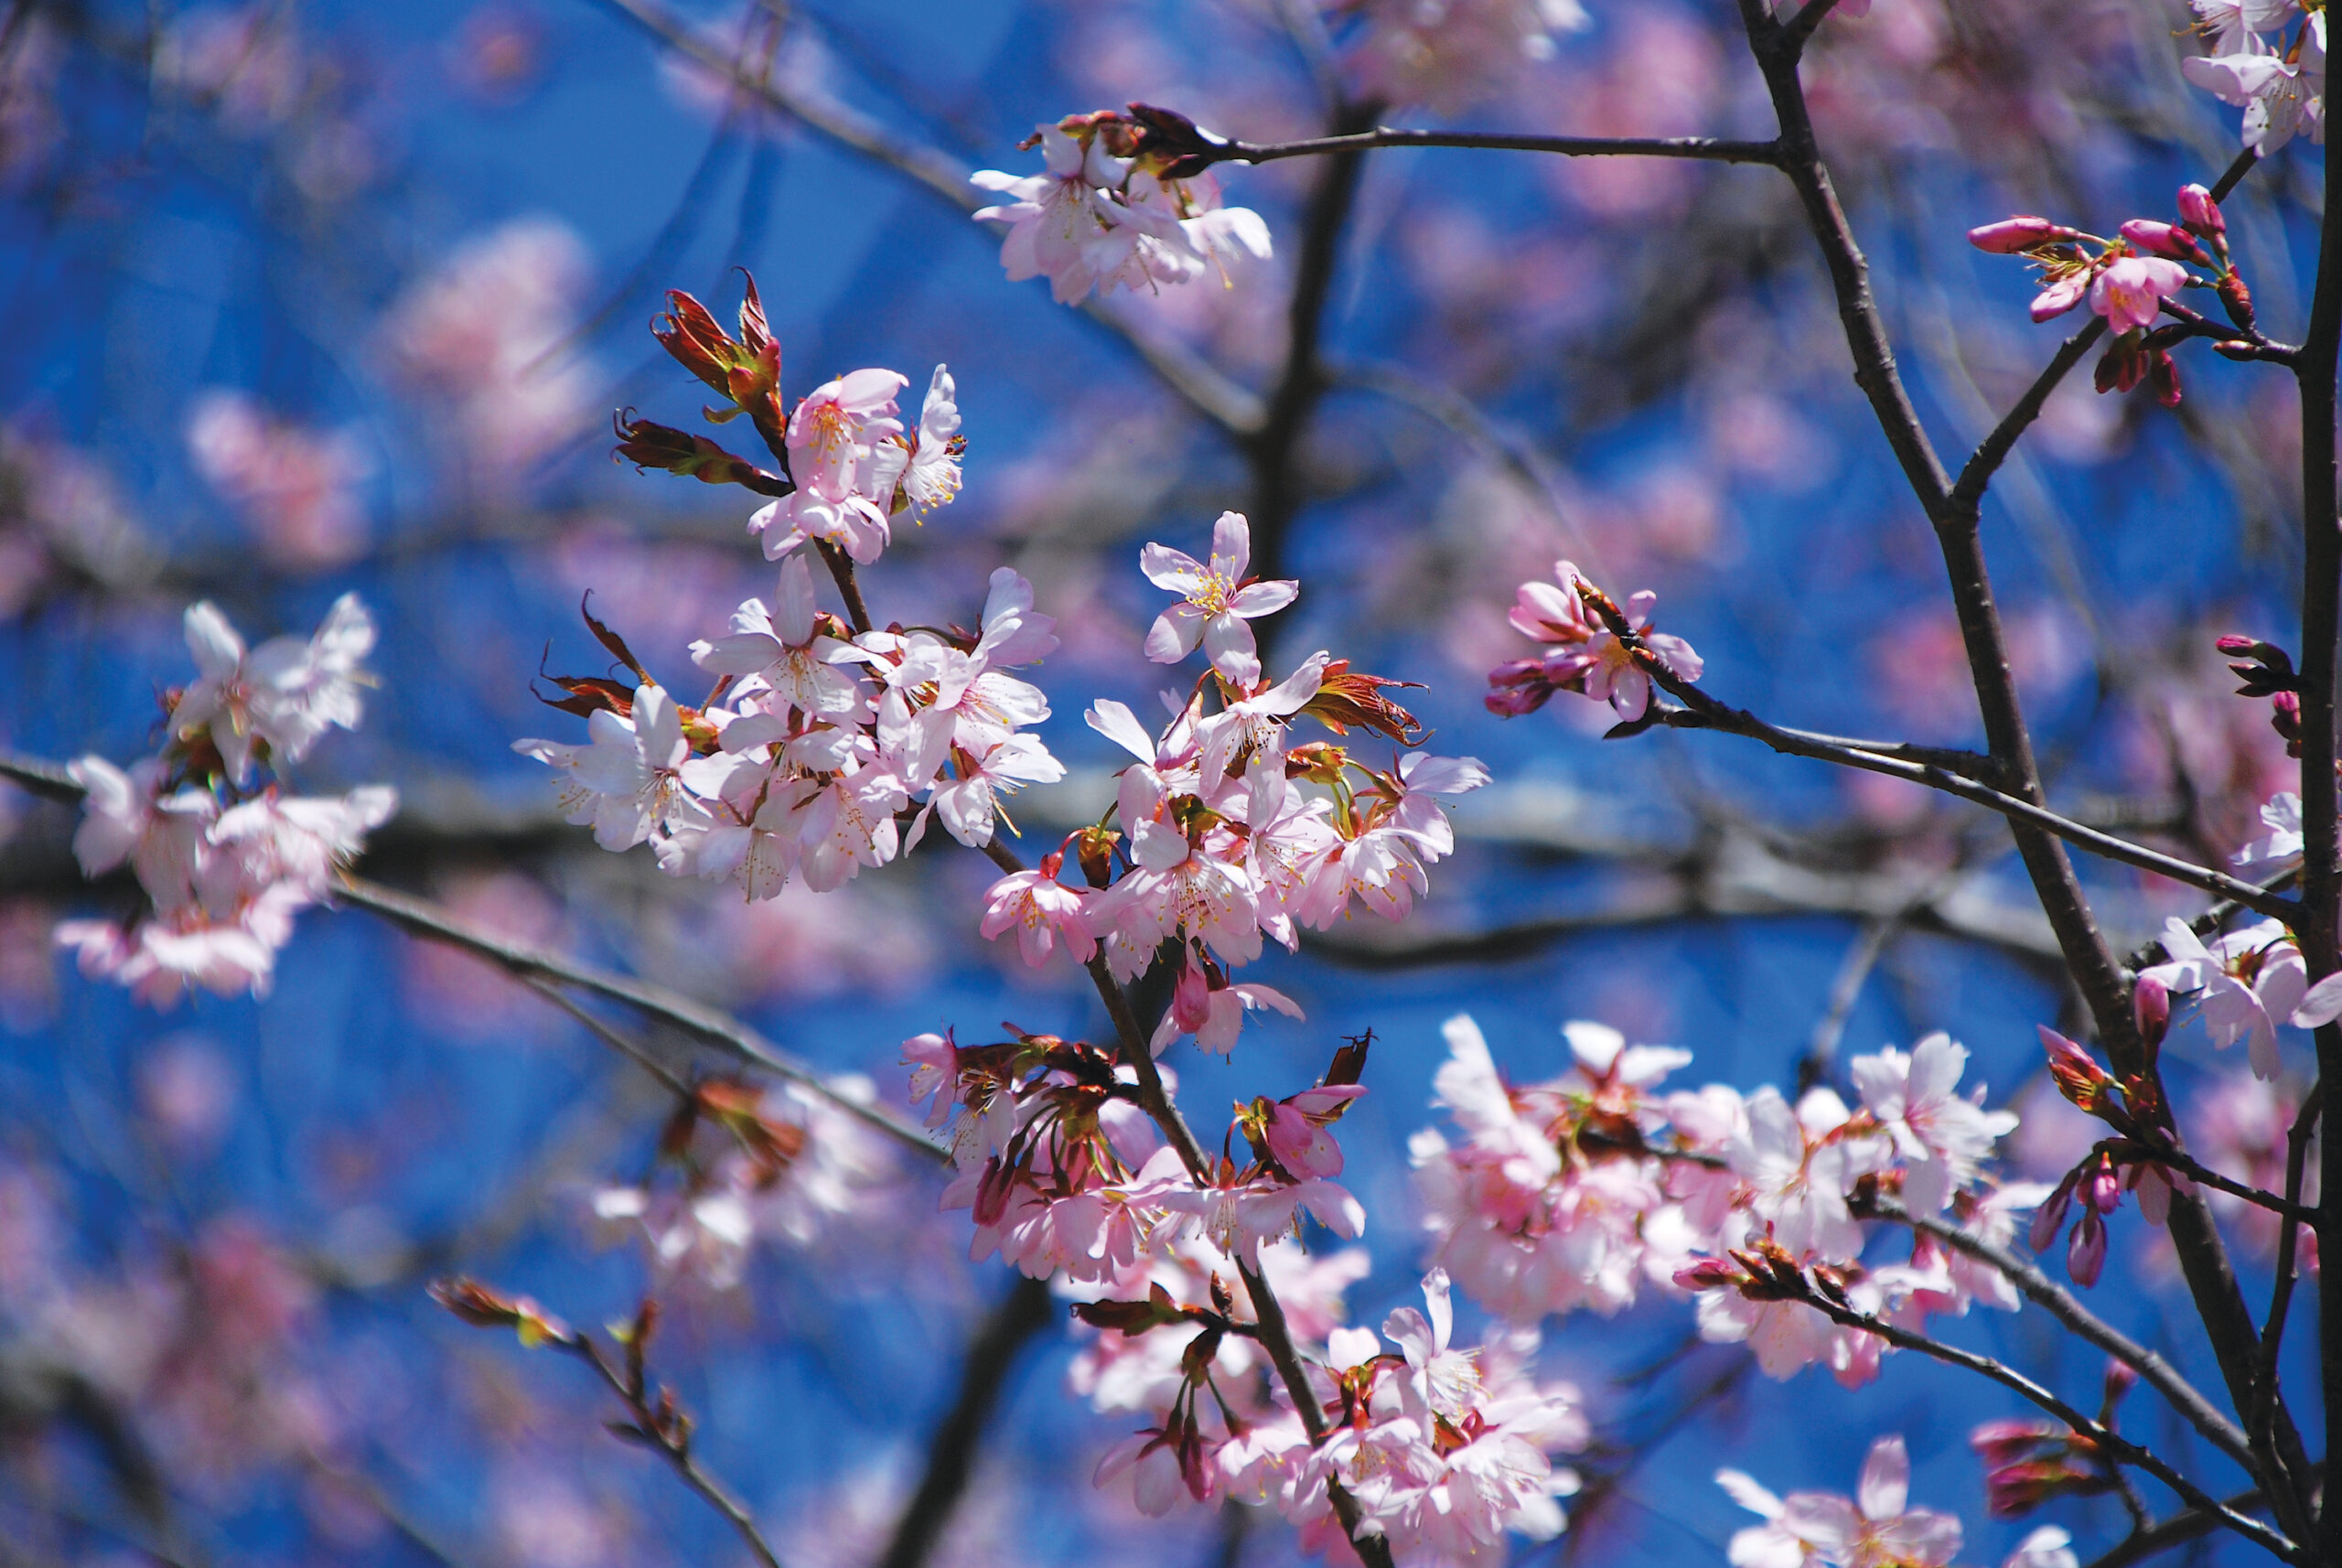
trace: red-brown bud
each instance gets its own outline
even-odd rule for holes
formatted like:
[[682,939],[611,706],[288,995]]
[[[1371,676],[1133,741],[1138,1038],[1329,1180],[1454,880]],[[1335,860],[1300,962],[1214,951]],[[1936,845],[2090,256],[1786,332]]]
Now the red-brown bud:
[[2241,330],[2251,331],[2255,326],[2255,317],[2250,290],[2240,275],[2232,270],[2221,274],[2214,286],[2231,322]]
[[710,484],[736,484],[771,498],[788,496],[795,487],[789,481],[735,456],[706,437],[635,417],[630,408],[614,413],[614,430],[620,440],[613,456],[635,463],[639,469],[657,468]]

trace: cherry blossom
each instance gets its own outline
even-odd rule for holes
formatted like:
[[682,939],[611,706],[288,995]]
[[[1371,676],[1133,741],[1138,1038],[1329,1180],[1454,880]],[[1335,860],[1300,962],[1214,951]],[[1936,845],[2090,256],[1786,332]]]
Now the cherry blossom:
[[2118,258],[2098,271],[2090,286],[2091,310],[2107,318],[2110,330],[2117,333],[2152,326],[2158,317],[2162,299],[2178,293],[2190,279],[2186,268],[2175,262],[2163,257],[2130,255]]
[[2216,1046],[2225,1048],[2245,1038],[2254,1075],[2267,1080],[2280,1072],[2274,1021],[2288,1018],[2303,1002],[2308,985],[2304,960],[2276,920],[2265,920],[2204,943],[2185,920],[2169,918],[2162,940],[2169,959],[2141,972],[2175,993],[2194,993]]
[[187,639],[200,673],[173,705],[171,719],[174,733],[183,743],[206,733],[226,766],[230,781],[241,786],[249,777],[256,745],[264,745],[272,758],[298,762],[329,727],[354,729],[363,717],[360,689],[369,679],[359,667],[377,640],[373,619],[353,594],[337,600],[311,639],[278,637],[248,652],[242,639],[216,607],[205,600],[188,607],[185,618]]
[[1071,305],[1120,285],[1135,292],[1184,284],[1212,271],[1226,281],[1231,266],[1272,255],[1267,226],[1250,209],[1223,206],[1217,180],[1208,172],[1181,180],[1159,178],[1144,150],[1149,128],[1110,111],[1039,126],[1026,145],[1041,147],[1045,172],[1025,177],[988,169],[970,177],[975,187],[1010,199],[975,211],[976,220],[1006,223],[1001,256],[1005,275],[1013,282],[1046,275],[1058,304]]
[[539,739],[515,741],[513,749],[567,773],[561,789],[561,806],[572,824],[593,824],[596,842],[607,850],[623,850],[645,842],[662,825],[683,788],[680,772],[690,754],[674,702],[662,688],[648,684],[636,688],[629,715],[603,708],[588,718],[589,742],[583,746]]
[[690,652],[697,666],[719,676],[757,676],[777,698],[813,714],[834,715],[856,713],[865,701],[855,679],[837,667],[834,657],[848,646],[818,630],[817,602],[810,564],[800,553],[782,560],[776,612],[754,597],[742,604],[732,618],[732,632],[722,637],[693,642]]
[[2181,59],[2181,71],[2187,81],[2229,104],[2243,107],[2242,145],[2266,157],[2299,134],[2305,133],[2314,143],[2324,139],[2323,100],[2326,74],[2326,18],[2322,10],[2308,12],[2293,43],[2283,49],[2258,35],[2283,25],[2288,16],[2261,5],[2237,6],[2232,19],[2218,7],[2212,18],[2218,36],[2219,53]]
[[1919,1213],[1939,1213],[1949,1204],[1952,1192],[1973,1178],[1981,1160],[1991,1154],[1995,1141],[2015,1129],[2017,1117],[2006,1111],[1988,1112],[1953,1092],[1968,1058],[1967,1050],[1939,1031],[1920,1040],[1907,1056],[1891,1047],[1852,1062],[1853,1074],[1866,1108],[1890,1133],[1907,1162],[1903,1190],[1905,1201]]
[[2256,867],[2263,874],[2283,870],[2298,864],[2303,854],[2304,841],[2301,800],[2299,795],[2287,791],[2277,793],[2258,810],[2261,821],[2270,832],[2249,843],[2234,856],[2237,865]]
[[1141,564],[1144,575],[1158,587],[1182,596],[1182,600],[1157,617],[1144,644],[1148,658],[1159,663],[1176,663],[1187,658],[1201,643],[1215,671],[1247,693],[1261,678],[1256,641],[1247,621],[1284,609],[1298,596],[1298,584],[1293,580],[1257,581],[1245,578],[1251,553],[1250,526],[1242,513],[1223,512],[1215,523],[1210,561],[1201,564],[1183,553],[1152,542],[1143,549]]
[[1728,1548],[1728,1560],[1737,1568],[1942,1568],[1958,1553],[1962,1534],[1954,1516],[1907,1507],[1909,1463],[1902,1438],[1889,1435],[1873,1444],[1861,1473],[1854,1499],[1823,1492],[1797,1492],[1779,1498],[1739,1470],[1718,1471],[1716,1480],[1735,1500],[1767,1521],[1736,1532]]
[[335,876],[362,852],[366,836],[396,812],[398,793],[388,786],[364,786],[338,797],[295,797],[274,783],[247,790],[254,760],[272,766],[304,756],[329,726],[353,727],[360,716],[359,663],[375,640],[371,619],[354,596],[343,596],[314,638],[276,638],[250,652],[220,611],[207,602],[189,607],[185,625],[202,678],[172,698],[173,725],[164,751],[124,768],[95,755],[78,758],[67,771],[83,791],[83,814],[72,843],[84,875],[95,877],[128,864],[145,897],[145,908],[127,920],[67,920],[56,927],[55,940],[75,950],[84,974],[124,984],[147,1004],[166,1006],[192,987],[224,994],[266,992],[297,911],[329,897]]
[[[1491,671],[1486,704],[1499,716],[1517,716],[1542,707],[1555,691],[1567,690],[1610,703],[1623,719],[1639,719],[1649,708],[1653,682],[1635,654],[1585,602],[1579,585],[1586,581],[1574,564],[1565,560],[1554,564],[1556,587],[1540,583],[1522,583],[1510,618],[1514,628],[1551,649],[1541,658],[1511,661]],[[1703,671],[1703,661],[1683,639],[1649,630],[1656,594],[1646,590],[1630,596],[1621,615],[1639,643],[1681,681],[1697,681]]]
[[1024,962],[1035,968],[1044,964],[1061,941],[1077,961],[1087,962],[1097,948],[1087,928],[1085,911],[1087,895],[1057,880],[1063,855],[1054,851],[1033,870],[1012,873],[994,883],[987,894],[987,907],[980,929],[986,940],[994,940],[1015,928]]

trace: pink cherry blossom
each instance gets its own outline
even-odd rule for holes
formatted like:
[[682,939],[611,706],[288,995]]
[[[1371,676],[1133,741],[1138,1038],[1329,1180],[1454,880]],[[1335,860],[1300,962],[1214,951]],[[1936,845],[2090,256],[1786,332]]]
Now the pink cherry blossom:
[[1144,645],[1148,658],[1158,663],[1178,663],[1202,644],[1215,671],[1248,693],[1261,677],[1256,641],[1246,621],[1284,609],[1298,596],[1298,584],[1291,580],[1246,582],[1245,574],[1250,559],[1250,526],[1243,514],[1229,511],[1217,519],[1209,563],[1199,563],[1185,553],[1156,543],[1148,543],[1142,552],[1142,572],[1156,586],[1182,596],[1182,602],[1163,612],[1153,625]]
[[986,895],[987,906],[980,929],[986,940],[994,940],[1015,928],[1025,963],[1035,968],[1044,964],[1061,940],[1077,961],[1087,962],[1097,948],[1086,924],[1085,907],[1090,895],[1064,886],[1057,877],[1060,856],[1053,852],[1037,869],[1013,873],[994,883]]
[[1903,1190],[1905,1201],[1919,1213],[1937,1214],[1949,1205],[1952,1192],[1971,1180],[1998,1138],[2014,1130],[2017,1117],[2006,1111],[1988,1112],[1953,1092],[1969,1057],[1966,1050],[1939,1031],[1920,1040],[1907,1055],[1889,1046],[1875,1056],[1856,1057],[1848,1067],[1867,1109],[1887,1131],[1907,1162]]
[[2107,318],[2110,330],[2118,333],[2152,325],[2158,317],[2161,299],[2179,293],[2190,277],[2182,264],[2164,257],[2130,255],[2118,258],[2098,271],[2090,286],[2091,310]]
[[2216,1045],[2224,1048],[2246,1038],[2253,1072],[2264,1079],[2276,1078],[2280,1069],[2274,1021],[2290,1018],[2304,1000],[2307,986],[2304,961],[2278,922],[2269,919],[2217,938],[2208,946],[2183,919],[2169,918],[2162,940],[2169,959],[2141,972],[2175,993],[2193,993]]
[[181,693],[172,711],[172,731],[183,740],[207,731],[228,768],[230,780],[240,785],[248,778],[254,745],[266,742],[275,758],[298,762],[329,727],[355,728],[362,717],[360,661],[371,651],[377,638],[371,618],[355,595],[343,595],[310,639],[280,636],[248,652],[242,639],[216,607],[206,600],[189,607],[185,616],[187,639],[201,675]]

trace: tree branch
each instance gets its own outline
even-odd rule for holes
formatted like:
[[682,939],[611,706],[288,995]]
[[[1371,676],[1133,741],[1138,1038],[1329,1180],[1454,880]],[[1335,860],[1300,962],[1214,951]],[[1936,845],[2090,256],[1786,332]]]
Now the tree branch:
[[1777,166],[1781,154],[1778,143],[1697,137],[1586,137],[1462,131],[1453,132],[1377,127],[1266,145],[1232,139],[1200,155],[1206,163],[1238,162],[1256,165],[1296,156],[1356,154],[1377,149],[1409,147],[1464,148],[1541,153],[1568,156],[1627,156]]
[[[1891,449],[1937,534],[1998,781],[2036,809],[2046,803],[2009,662],[2006,641],[1984,560],[1975,512],[1951,509],[1949,480],[1900,379],[1862,255],[1821,158],[1798,72],[1799,49],[1762,0],[1739,0],[1745,29],[1778,121],[1783,166],[1796,187],[1829,273],[1856,376]],[[2012,835],[2102,1042],[2122,1075],[2154,1076],[2130,1009],[2129,984],[2115,961],[2069,860],[2047,823],[2012,819]],[[2257,1366],[2257,1331],[2218,1231],[2199,1195],[2175,1193],[2167,1229],[2236,1409],[2249,1408]],[[2298,1433],[2280,1405],[2278,1443],[2292,1485],[2270,1497],[2281,1520],[2298,1531],[2314,1482]],[[2342,1140],[2330,1140],[2327,1155],[2336,1183],[2325,1198],[2342,1219]],[[2342,1292],[2328,1293],[2326,1342],[2342,1350]],[[2335,1032],[2332,1070],[2342,1070],[2342,1031]],[[2342,203],[2328,203],[2326,222],[2342,224]],[[2327,356],[2326,385],[2330,413],[2333,358]],[[2322,268],[2338,261],[2330,246],[2322,255]],[[2324,511],[2330,539],[2333,508]]]
[[1026,1342],[1049,1326],[1055,1316],[1048,1283],[1020,1276],[984,1318],[969,1343],[954,1402],[930,1438],[925,1472],[902,1511],[878,1568],[923,1568],[972,1477],[978,1443],[1016,1356]]
[[610,1366],[588,1335],[576,1333],[551,1341],[588,1364],[632,1413],[643,1444],[664,1458],[679,1478],[732,1524],[763,1568],[782,1568],[781,1563],[747,1508],[698,1463],[690,1447],[687,1429],[681,1438],[671,1435],[669,1422],[649,1403],[645,1391]]
[[1896,1199],[1881,1197],[1871,1206],[1870,1212],[1932,1238],[1951,1250],[1993,1268],[2076,1337],[2137,1372],[2143,1381],[2161,1394],[2212,1446],[2229,1457],[2255,1479],[2267,1483],[2244,1432],[2156,1352],[2136,1342],[2093,1314],[2080,1300],[2025,1257],[1940,1218],[1914,1214]]
[[[1655,682],[1688,704],[1682,709],[1660,709],[1657,722],[1674,728],[1714,730],[1759,740],[1778,752],[1884,774],[1931,788],[1998,812],[2022,827],[2029,826],[2067,840],[2095,854],[2182,882],[2291,924],[2299,908],[2293,901],[2271,895],[2253,884],[2090,828],[2030,800],[1993,788],[1936,762],[1916,761],[1834,737],[1775,725],[1745,710],[1729,707],[1674,673],[1657,654],[1641,661]],[[1640,638],[1621,618],[1612,628],[1629,647],[1644,649]]]
[[2045,1387],[1995,1359],[1910,1331],[1834,1301],[1809,1285],[1800,1301],[1840,1324],[1870,1334],[1887,1343],[1973,1372],[2014,1391],[2094,1444],[2111,1458],[2144,1471],[2167,1486],[2186,1502],[2287,1562],[2307,1562],[2304,1550],[2277,1531],[2210,1497],[2155,1455],[2067,1403]]
[[[2084,1568],[2122,1568],[2208,1534],[2218,1525],[2218,1516],[2210,1512],[2190,1508],[2160,1523],[2137,1530],[2086,1564]],[[2222,1506],[2241,1510],[2264,1501],[2258,1491],[2246,1491],[2227,1498]]]
[[[964,214],[987,203],[969,184],[969,171],[947,155],[899,134],[842,102],[805,91],[783,79],[763,80],[650,0],[593,0],[667,47],[734,85],[739,91],[789,115],[835,142],[899,173]],[[1189,351],[1171,343],[1145,337],[1093,300],[1080,307],[1084,315],[1118,337],[1174,391],[1210,421],[1240,437],[1258,426],[1261,400]]]
[[[2295,367],[2300,395],[2304,526],[2299,699],[2304,847],[2302,875],[2304,918],[2296,929],[2309,980],[2314,984],[2337,971],[2337,899],[2342,892],[2342,824],[2337,824],[2336,704],[2337,620],[2342,620],[2342,534],[2337,534],[2337,360],[2342,360],[2342,159],[2329,159],[2326,166],[2319,256],[2308,325]],[[2327,1424],[2342,1421],[2342,1289],[2325,1288],[2319,1294],[2321,1391]],[[2330,1131],[2321,1142],[2321,1234],[2326,1241],[2342,1241],[2342,1140]],[[2314,1031],[2321,1083],[2342,1084],[2342,1026],[2330,1023]],[[2342,1509],[2329,1493],[2319,1517],[2318,1547],[2325,1562],[2342,1561]]]

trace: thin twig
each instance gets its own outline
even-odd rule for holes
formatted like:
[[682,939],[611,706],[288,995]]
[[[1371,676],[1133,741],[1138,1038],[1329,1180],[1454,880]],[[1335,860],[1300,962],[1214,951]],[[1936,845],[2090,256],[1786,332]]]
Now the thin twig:
[[2063,1401],[2047,1389],[1996,1359],[1939,1341],[1848,1306],[1810,1287],[1800,1301],[1838,1323],[1872,1335],[1887,1343],[1973,1372],[2018,1393],[2093,1444],[2112,1459],[2135,1466],[2163,1482],[2190,1506],[2211,1513],[2218,1521],[2288,1562],[2307,1561],[2303,1549],[2279,1532],[2210,1497],[2157,1455]]
[[[2303,1221],[2289,1212],[2283,1222],[2270,1309],[2262,1326],[2259,1365],[2252,1403],[2248,1413],[2248,1427],[2256,1443],[2269,1443],[2277,1401],[2279,1351],[2285,1330],[2297,1270],[2299,1234]],[[2307,1144],[2322,1111],[2323,1083],[2311,1089],[2290,1126],[2287,1138],[2286,1196],[2289,1203],[2298,1208],[2304,1182]],[[2315,1213],[2306,1222],[2315,1224]]]
[[1459,148],[1542,153],[1568,156],[1632,156],[1773,166],[1780,156],[1778,143],[1700,137],[1590,137],[1463,131],[1455,132],[1378,127],[1367,130],[1266,144],[1231,140],[1201,152],[1205,163],[1240,162],[1256,165],[1297,156],[1336,155],[1389,148],[1415,147]]
[[[1655,652],[1642,661],[1654,682],[1686,703],[1682,709],[1655,708],[1653,722],[1674,728],[1713,730],[1756,739],[1778,752],[1903,779],[1993,810],[2018,824],[2036,828],[2105,857],[2186,884],[2291,924],[2300,909],[2293,901],[2271,895],[2253,884],[2092,829],[2029,799],[1995,789],[1935,761],[1916,761],[1832,737],[1778,725],[1719,701],[1675,673]],[[1613,628],[1622,641],[1639,648],[1642,639],[1621,619]]]
[[648,1050],[600,1019],[549,981],[534,973],[520,976],[522,983],[576,1021],[604,1043],[639,1066],[681,1100],[690,1101],[694,1093],[691,1085],[650,1054]]
[[781,1562],[762,1533],[752,1514],[693,1455],[687,1432],[682,1438],[671,1435],[668,1423],[648,1402],[646,1390],[630,1386],[629,1380],[610,1365],[587,1334],[576,1333],[553,1342],[588,1364],[628,1408],[644,1444],[662,1456],[683,1482],[732,1524],[763,1568],[782,1568]]
[[[987,204],[969,183],[969,170],[944,153],[900,134],[839,100],[806,91],[780,76],[765,81],[650,0],[594,0],[597,4],[745,92],[844,146],[897,172],[963,213]],[[1260,399],[1182,347],[1139,332],[1092,300],[1082,306],[1083,314],[1117,336],[1171,388],[1210,421],[1241,436],[1258,427]]]
[[2263,1479],[2244,1432],[2162,1357],[2100,1319],[2070,1293],[2029,1261],[1944,1219],[1915,1214],[1892,1198],[1880,1197],[1866,1212],[1909,1227],[1963,1255],[1992,1267],[2068,1331],[2133,1371],[2169,1402],[2209,1444],[2259,1479]]
[[[2191,1507],[2161,1522],[2133,1532],[2112,1547],[2086,1564],[2084,1568],[2122,1568],[2204,1536],[2218,1526],[2217,1515]],[[2256,1490],[2238,1493],[2226,1499],[2223,1506],[2240,1510],[2263,1503],[2261,1494]]]

